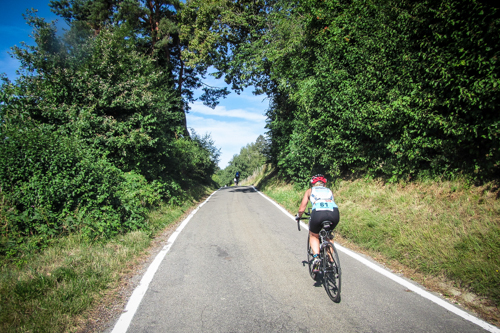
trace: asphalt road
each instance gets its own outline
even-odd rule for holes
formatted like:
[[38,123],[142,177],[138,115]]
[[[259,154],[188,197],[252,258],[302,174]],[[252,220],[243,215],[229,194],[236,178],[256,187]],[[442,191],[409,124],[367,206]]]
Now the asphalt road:
[[446,310],[376,272],[339,251],[342,268],[342,301],[338,304],[332,302],[321,285],[310,278],[306,263],[307,230],[298,231],[295,222],[250,187],[222,188],[196,213],[180,234],[161,263],[129,327],[127,332],[377,332],[485,332],[482,328]]

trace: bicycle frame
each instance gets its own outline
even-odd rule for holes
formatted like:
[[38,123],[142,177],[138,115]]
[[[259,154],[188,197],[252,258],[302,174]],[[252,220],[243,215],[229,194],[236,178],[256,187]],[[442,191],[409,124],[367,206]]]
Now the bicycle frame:
[[[308,256],[309,272],[312,278],[316,280],[319,272],[323,277],[323,285],[328,295],[334,302],[339,303],[341,298],[340,294],[341,282],[341,269],[337,251],[333,242],[334,234],[333,236],[334,230],[332,229],[333,221],[322,221],[322,227],[319,233],[320,248],[319,257],[321,260],[321,265],[318,273],[312,270],[312,252],[310,249],[309,236],[308,239]],[[300,222],[297,217],[298,228],[300,232]],[[309,216],[310,216],[310,213],[304,213]]]
[[[326,245],[327,246],[330,243],[334,243],[330,241],[332,241],[334,237],[333,236],[333,230],[329,230],[321,229],[320,234],[319,232],[320,244],[320,254]],[[328,221],[328,222],[332,223],[329,221]],[[323,222],[324,223],[327,221]],[[329,236],[331,235],[332,237]]]

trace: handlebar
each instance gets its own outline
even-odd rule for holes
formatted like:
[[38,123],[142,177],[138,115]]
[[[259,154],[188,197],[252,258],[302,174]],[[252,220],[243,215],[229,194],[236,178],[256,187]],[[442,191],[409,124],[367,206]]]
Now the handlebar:
[[[298,231],[301,231],[300,224],[300,220],[305,220],[309,218],[307,217],[300,217],[300,219],[297,215],[295,218],[297,222]],[[311,214],[309,213],[304,212],[304,216],[305,215],[309,216]]]

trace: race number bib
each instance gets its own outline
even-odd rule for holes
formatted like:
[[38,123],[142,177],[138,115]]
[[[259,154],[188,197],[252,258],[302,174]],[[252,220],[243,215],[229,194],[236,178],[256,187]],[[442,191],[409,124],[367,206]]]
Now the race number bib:
[[321,201],[317,202],[313,205],[313,209],[318,210],[333,210],[336,206],[332,200],[327,200],[329,201]]
[[333,194],[330,190],[324,187],[313,187],[310,198],[312,205],[312,209],[317,211],[322,210],[332,210],[338,207],[334,201]]

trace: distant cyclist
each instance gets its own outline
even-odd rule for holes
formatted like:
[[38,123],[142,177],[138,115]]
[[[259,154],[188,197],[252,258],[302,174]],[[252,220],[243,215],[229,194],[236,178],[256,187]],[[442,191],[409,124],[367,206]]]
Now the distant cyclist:
[[235,185],[238,185],[240,176],[240,172],[238,170],[235,175]]
[[336,227],[339,221],[339,212],[338,207],[335,202],[333,194],[331,190],[325,187],[327,180],[323,175],[319,174],[314,176],[313,176],[310,182],[312,187],[305,192],[296,217],[300,218],[305,211],[309,200],[311,200],[312,208],[309,225],[310,241],[310,245],[313,252],[314,262],[313,267],[317,267],[319,263],[318,255],[320,251],[319,237],[319,233],[322,227],[322,222],[327,220],[333,222],[333,227],[332,229]]

